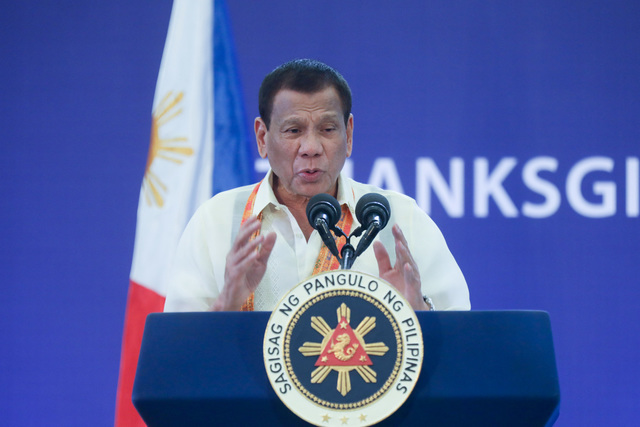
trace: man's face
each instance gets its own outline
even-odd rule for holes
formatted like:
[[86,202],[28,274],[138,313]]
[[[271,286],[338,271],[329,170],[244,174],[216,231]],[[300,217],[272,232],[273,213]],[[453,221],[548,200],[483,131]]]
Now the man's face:
[[338,176],[344,164],[346,158],[350,156],[352,148],[353,116],[350,117],[346,126],[339,96],[334,87],[328,87],[319,92],[308,94],[285,89],[278,92],[274,99],[269,130],[260,117],[255,120],[255,129],[259,152],[262,158],[268,158],[270,165],[278,179],[274,191],[279,200],[284,203],[302,198],[307,199],[319,193],[327,193],[335,195]]

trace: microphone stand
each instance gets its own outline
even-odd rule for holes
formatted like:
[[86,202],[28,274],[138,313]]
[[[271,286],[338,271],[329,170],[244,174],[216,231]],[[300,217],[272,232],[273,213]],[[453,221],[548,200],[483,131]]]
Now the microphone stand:
[[341,251],[340,265],[341,269],[347,270],[351,268],[357,257],[355,248],[350,242],[351,237],[358,237],[363,232],[360,226],[348,237],[339,227],[335,226],[334,225],[333,230],[337,237],[343,236],[346,238],[346,242]]
[[371,222],[369,226],[365,230],[361,230],[359,234],[363,232],[365,233],[358,244],[355,254],[356,257],[362,254],[370,245],[375,237],[381,230],[380,221],[375,220]]
[[[330,251],[336,258],[340,258],[338,250],[336,245],[335,240],[331,235],[330,229],[327,224],[327,220],[320,218],[316,219],[315,228],[321,236],[321,238]],[[344,235],[344,234],[339,228],[335,227],[330,228],[335,231],[338,230]]]
[[355,249],[351,244],[347,242],[343,247],[341,251],[342,257],[340,261],[341,269],[351,269],[352,266],[355,260]]

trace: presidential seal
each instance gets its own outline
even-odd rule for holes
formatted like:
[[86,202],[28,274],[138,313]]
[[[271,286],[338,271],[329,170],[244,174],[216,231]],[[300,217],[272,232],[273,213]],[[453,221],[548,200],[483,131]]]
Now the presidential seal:
[[266,328],[263,351],[266,371],[274,391],[289,409],[307,422],[320,426],[349,425],[365,426],[374,424],[388,417],[404,403],[416,384],[423,361],[423,343],[421,330],[415,313],[407,301],[391,285],[376,277],[350,270],[337,270],[314,276],[293,288],[281,301],[272,313]]

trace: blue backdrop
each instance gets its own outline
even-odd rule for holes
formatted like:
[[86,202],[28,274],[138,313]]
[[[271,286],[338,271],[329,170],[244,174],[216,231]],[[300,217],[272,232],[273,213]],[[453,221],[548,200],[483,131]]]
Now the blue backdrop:
[[[441,229],[468,280],[474,310],[541,309],[551,314],[562,393],[559,425],[634,425],[640,417],[639,393],[640,317],[635,309],[640,298],[639,184],[640,132],[640,2],[632,1],[367,1],[327,1],[319,2],[230,0],[229,5],[249,124],[257,112],[257,92],[262,76],[279,64],[294,57],[315,57],[338,68],[350,82],[354,95],[355,134],[353,164],[354,178],[405,191],[430,212]],[[7,425],[112,425],[121,339],[139,191],[147,155],[151,105],[171,7],[170,0],[139,2],[101,0],[92,2],[3,2],[0,18],[2,154],[0,158],[1,271],[4,294],[0,301],[0,413]]]

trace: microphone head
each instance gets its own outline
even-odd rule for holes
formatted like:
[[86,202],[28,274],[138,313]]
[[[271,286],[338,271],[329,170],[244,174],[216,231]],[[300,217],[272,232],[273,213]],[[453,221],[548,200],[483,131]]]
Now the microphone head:
[[387,224],[390,217],[390,205],[387,198],[377,193],[368,193],[361,197],[357,203],[355,210],[357,219],[365,229],[369,226],[368,222],[372,221],[373,216],[377,216],[380,220],[380,229],[383,229]]
[[329,227],[335,226],[341,217],[341,208],[339,202],[331,195],[324,193],[320,193],[311,198],[307,205],[306,212],[309,223],[315,228],[316,219],[320,216],[324,216],[326,219]]

